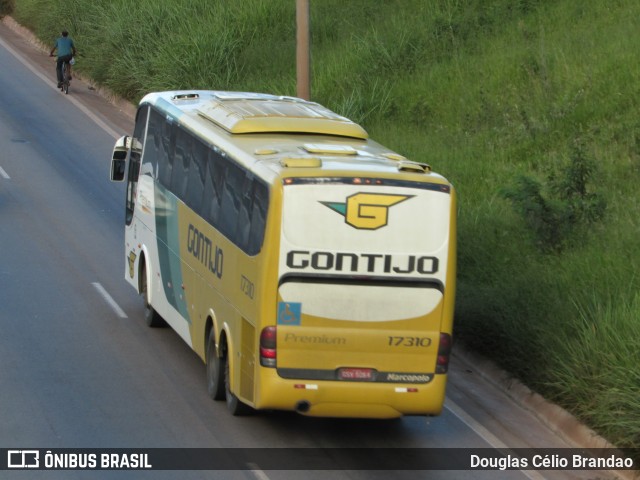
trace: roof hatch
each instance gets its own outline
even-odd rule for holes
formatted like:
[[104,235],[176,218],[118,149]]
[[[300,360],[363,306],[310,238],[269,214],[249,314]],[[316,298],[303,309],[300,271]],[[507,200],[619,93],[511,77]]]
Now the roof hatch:
[[312,153],[318,154],[341,155],[357,155],[357,150],[351,146],[339,145],[317,144],[304,144],[303,147],[307,152]]

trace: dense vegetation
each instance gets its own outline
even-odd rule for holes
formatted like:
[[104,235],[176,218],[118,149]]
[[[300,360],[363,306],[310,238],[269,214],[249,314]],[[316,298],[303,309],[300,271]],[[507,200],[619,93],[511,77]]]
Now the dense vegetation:
[[[456,318],[456,338],[501,364],[526,384],[566,408],[618,446],[640,447],[640,200],[637,186],[640,181],[640,48],[640,3],[635,0],[349,0],[311,0],[312,56],[312,99],[362,123],[376,140],[413,159],[429,163],[453,182],[459,192],[459,285]],[[250,90],[295,95],[295,2],[291,0],[111,0],[15,0],[14,17],[49,44],[63,27],[68,29],[82,53],[77,69],[134,102],[149,90],[187,88]]]

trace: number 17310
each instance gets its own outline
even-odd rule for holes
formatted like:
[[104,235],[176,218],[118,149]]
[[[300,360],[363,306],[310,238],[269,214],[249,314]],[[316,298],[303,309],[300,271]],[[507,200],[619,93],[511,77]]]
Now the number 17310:
[[430,337],[392,336],[388,336],[388,346],[401,347],[427,347],[431,346],[432,341]]

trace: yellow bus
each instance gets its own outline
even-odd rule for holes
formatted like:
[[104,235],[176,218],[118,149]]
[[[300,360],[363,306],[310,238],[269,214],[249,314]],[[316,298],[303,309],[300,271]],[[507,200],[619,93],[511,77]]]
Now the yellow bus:
[[411,161],[368,138],[364,128],[316,103],[290,97],[253,93],[209,91],[150,92],[139,103],[133,135],[118,139],[112,156],[111,180],[126,181],[125,278],[144,298],[146,322],[151,326],[170,325],[206,364],[208,393],[216,400],[225,400],[232,414],[237,415],[256,409],[291,410],[309,416],[391,418],[406,415],[438,415],[443,407],[451,343],[455,287],[456,203],[453,185],[426,165]]

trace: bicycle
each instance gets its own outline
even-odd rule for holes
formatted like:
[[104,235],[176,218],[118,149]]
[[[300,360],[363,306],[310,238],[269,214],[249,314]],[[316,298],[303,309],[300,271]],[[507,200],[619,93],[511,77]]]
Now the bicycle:
[[75,64],[73,56],[69,62],[65,61],[62,64],[62,74],[61,91],[68,95],[69,89],[71,77],[71,65]]
[[[71,66],[75,64],[75,58],[71,57],[70,61],[63,60],[61,65],[61,69],[62,79],[58,84],[58,88],[67,95],[69,92],[70,81],[72,77],[71,74]],[[51,54],[49,55],[52,57],[55,55]]]

